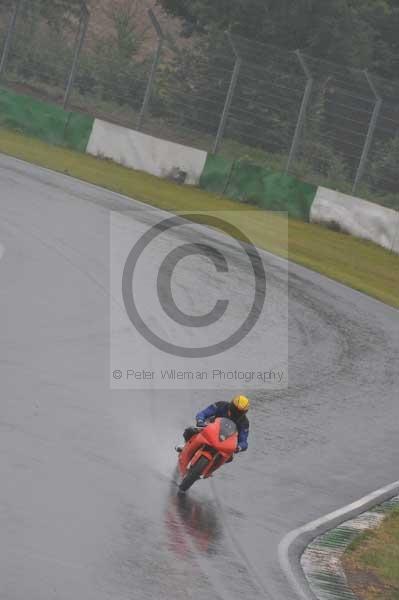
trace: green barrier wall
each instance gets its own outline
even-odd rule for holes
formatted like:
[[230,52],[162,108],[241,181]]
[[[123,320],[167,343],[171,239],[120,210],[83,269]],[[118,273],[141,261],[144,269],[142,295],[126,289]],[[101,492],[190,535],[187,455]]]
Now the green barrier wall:
[[234,165],[234,161],[229,161],[219,155],[208,154],[206,163],[200,179],[200,187],[214,193],[224,194],[231,176]]
[[200,181],[200,186],[209,191],[223,194],[231,198],[269,210],[286,212],[291,216],[309,222],[310,210],[318,187],[301,181],[289,175],[274,172],[263,167],[252,164],[246,161],[229,161],[220,156],[209,155]]
[[0,126],[19,131],[33,137],[39,138],[52,144],[61,145],[85,152],[93,126],[94,118],[87,116],[64,111],[62,108],[48,103],[33,99],[32,97],[19,95],[4,89],[0,89]]

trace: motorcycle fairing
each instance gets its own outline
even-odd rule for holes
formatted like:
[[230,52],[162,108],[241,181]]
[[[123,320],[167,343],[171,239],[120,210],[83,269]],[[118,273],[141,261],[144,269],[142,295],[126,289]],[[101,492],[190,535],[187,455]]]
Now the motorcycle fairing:
[[187,442],[179,456],[179,469],[182,476],[204,455],[210,462],[202,474],[203,479],[209,477],[214,471],[225,463],[232,455],[236,449],[238,438],[237,428],[234,422],[227,418],[218,418],[212,423],[208,424],[205,428],[195,435]]

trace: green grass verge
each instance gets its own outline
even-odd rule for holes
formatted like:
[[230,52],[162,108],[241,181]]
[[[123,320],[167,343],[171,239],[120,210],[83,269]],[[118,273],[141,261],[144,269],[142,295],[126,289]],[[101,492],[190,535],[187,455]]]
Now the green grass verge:
[[358,597],[364,600],[399,600],[399,508],[386,517],[380,526],[376,529],[359,536],[349,547],[344,558],[344,564],[350,583]]
[[182,211],[245,210],[246,231],[256,245],[350,286],[399,309],[399,257],[371,243],[294,219],[288,220],[288,253],[287,248],[287,224],[285,219],[278,215],[232,201],[196,188],[180,186],[144,173],[128,169],[116,164],[63,148],[49,145],[37,139],[32,139],[11,131],[0,129],[0,152],[70,175],[169,211]]

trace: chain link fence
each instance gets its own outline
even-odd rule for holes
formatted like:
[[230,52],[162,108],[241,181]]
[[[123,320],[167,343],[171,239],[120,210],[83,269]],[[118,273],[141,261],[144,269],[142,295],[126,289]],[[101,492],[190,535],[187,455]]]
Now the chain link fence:
[[384,80],[366,71],[359,71],[312,57],[301,51],[292,52],[225,33],[215,37],[199,36],[187,39],[171,33],[168,27],[160,23],[152,10],[144,10],[140,2],[110,0],[90,13],[83,0],[58,1],[40,0],[3,0],[0,9],[1,84],[22,92],[50,99],[65,106],[160,137],[224,155],[229,158],[251,160],[276,170],[290,173],[312,182],[373,199],[399,209],[399,83]]

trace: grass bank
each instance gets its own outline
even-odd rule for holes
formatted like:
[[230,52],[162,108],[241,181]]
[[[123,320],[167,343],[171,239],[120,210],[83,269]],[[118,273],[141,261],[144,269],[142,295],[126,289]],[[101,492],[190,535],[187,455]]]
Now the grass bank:
[[123,194],[163,209],[172,211],[224,210],[245,211],[246,231],[256,245],[350,286],[399,309],[399,257],[371,243],[317,226],[292,219],[288,220],[288,252],[287,247],[287,222],[283,217],[251,207],[241,205],[236,202],[193,188],[178,185],[141,172],[133,171],[116,164],[63,148],[49,145],[36,139],[32,139],[11,131],[0,129],[0,152],[5,153]]
[[344,565],[350,586],[360,600],[399,600],[399,508],[387,516],[378,528],[359,536],[349,547],[344,557]]

